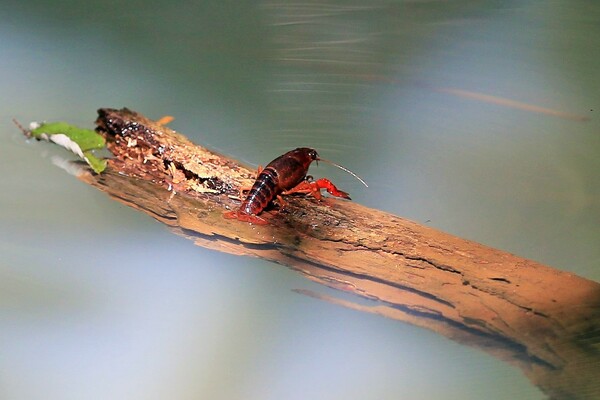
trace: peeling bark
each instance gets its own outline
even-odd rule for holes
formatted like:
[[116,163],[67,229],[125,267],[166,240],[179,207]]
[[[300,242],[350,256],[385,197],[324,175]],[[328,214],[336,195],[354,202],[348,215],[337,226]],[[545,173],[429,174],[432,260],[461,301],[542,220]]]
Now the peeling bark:
[[299,196],[288,196],[286,211],[270,210],[261,215],[270,222],[262,227],[223,218],[222,213],[239,206],[239,188],[252,185],[255,173],[237,162],[192,143],[183,136],[132,111],[100,109],[97,130],[106,137],[109,149],[115,156],[103,175],[84,174],[79,178],[126,204],[148,214],[204,247],[235,254],[259,257],[291,267],[314,281],[373,300],[368,305],[339,300],[308,292],[303,293],[329,301],[424,327],[464,344],[476,347],[520,367],[530,379],[553,399],[587,399],[600,396],[600,284],[415,223],[396,216],[337,199],[326,199],[322,202]]

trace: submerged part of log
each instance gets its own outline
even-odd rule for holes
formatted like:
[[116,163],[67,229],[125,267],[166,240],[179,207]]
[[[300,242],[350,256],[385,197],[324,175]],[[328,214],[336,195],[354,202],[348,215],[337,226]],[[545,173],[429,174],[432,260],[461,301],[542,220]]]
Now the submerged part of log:
[[270,224],[259,226],[221,217],[224,211],[240,206],[235,198],[240,188],[251,185],[254,173],[233,160],[195,145],[183,136],[134,112],[127,110],[100,109],[97,123],[99,132],[106,137],[110,150],[115,156],[106,172],[100,175],[84,174],[81,179],[123,202],[148,214],[202,246],[231,253],[259,257],[288,266],[325,285],[350,292],[371,300],[371,304],[342,302],[347,306],[397,319],[432,330],[462,343],[480,348],[521,368],[532,381],[553,398],[590,398],[600,395],[600,284],[561,271],[376,210],[367,208],[352,202],[330,199],[323,202],[301,197],[286,197],[289,204],[284,212],[268,211],[263,214]]

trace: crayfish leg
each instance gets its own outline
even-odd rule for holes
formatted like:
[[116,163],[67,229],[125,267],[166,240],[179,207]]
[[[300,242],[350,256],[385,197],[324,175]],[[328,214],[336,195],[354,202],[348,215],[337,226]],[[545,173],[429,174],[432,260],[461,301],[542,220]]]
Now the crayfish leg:
[[240,221],[247,222],[257,225],[267,225],[268,223],[266,220],[258,216],[246,213],[239,210],[234,210],[236,211],[231,211],[223,213],[223,217],[227,219],[236,219]]
[[279,206],[280,211],[284,209],[287,205],[287,203],[280,194],[276,196],[277,202]]
[[315,182],[310,182],[306,180],[300,183],[296,186],[289,190],[282,193],[284,195],[288,195],[298,193],[304,194],[311,195],[317,199],[317,200],[321,200],[322,196],[320,192],[320,188],[316,184]]

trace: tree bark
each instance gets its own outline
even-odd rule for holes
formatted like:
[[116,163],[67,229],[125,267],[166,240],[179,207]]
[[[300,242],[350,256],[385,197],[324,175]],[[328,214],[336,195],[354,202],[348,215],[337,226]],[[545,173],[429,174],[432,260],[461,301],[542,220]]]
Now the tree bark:
[[288,196],[285,211],[269,210],[260,215],[270,222],[266,225],[254,225],[221,217],[225,211],[239,206],[239,188],[251,186],[255,173],[239,163],[194,144],[176,132],[129,110],[100,109],[97,131],[106,137],[109,150],[116,156],[102,175],[82,174],[80,178],[118,200],[152,216],[202,246],[230,253],[258,257],[291,267],[314,281],[373,300],[367,304],[339,300],[312,293],[305,294],[424,327],[467,345],[477,347],[517,366],[550,397],[564,399],[587,399],[600,396],[600,287],[598,283],[401,218],[351,202],[328,198],[322,202],[300,196]]

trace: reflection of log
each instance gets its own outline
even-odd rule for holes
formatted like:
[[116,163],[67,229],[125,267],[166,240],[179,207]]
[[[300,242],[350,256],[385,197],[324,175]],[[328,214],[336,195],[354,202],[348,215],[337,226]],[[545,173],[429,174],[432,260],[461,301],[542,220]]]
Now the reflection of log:
[[117,199],[150,215],[203,246],[232,253],[255,256],[287,265],[326,285],[351,292],[372,300],[369,304],[343,304],[428,328],[462,343],[479,347],[520,367],[533,382],[554,398],[589,398],[600,395],[600,285],[594,282],[378,211],[350,202],[327,199],[324,203],[300,197],[290,198],[286,212],[266,212],[269,225],[257,226],[222,218],[223,211],[238,204],[229,197],[236,195],[239,187],[250,184],[253,173],[235,162],[196,146],[180,135],[128,110],[100,110],[99,129],[109,140],[109,148],[116,156],[107,172],[99,176],[85,175],[80,178]]

